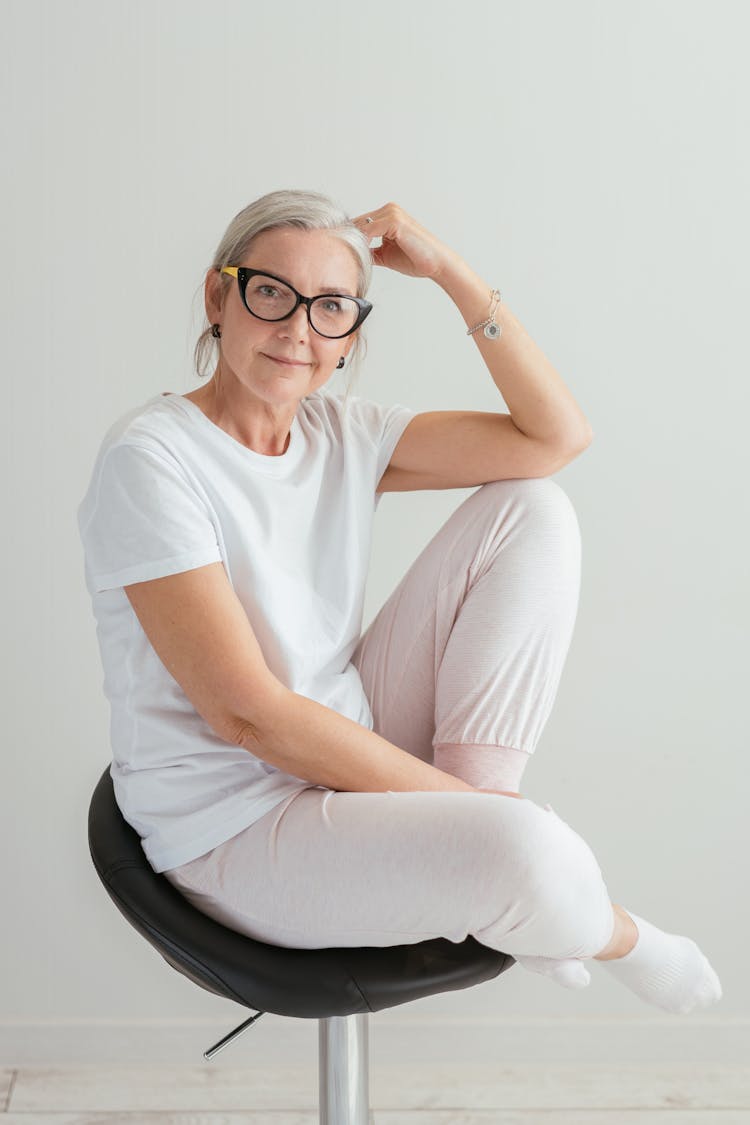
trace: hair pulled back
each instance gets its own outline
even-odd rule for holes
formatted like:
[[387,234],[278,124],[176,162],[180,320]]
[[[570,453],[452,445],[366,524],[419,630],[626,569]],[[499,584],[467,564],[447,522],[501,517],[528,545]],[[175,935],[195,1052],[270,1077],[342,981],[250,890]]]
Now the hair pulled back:
[[[329,197],[319,192],[293,189],[268,192],[244,207],[230,222],[215,252],[211,266],[220,269],[225,266],[238,264],[247,253],[254,239],[267,230],[283,227],[290,227],[302,230],[326,230],[350,247],[358,266],[356,296],[365,297],[371,281],[372,261],[368,240],[339,205]],[[204,314],[204,323],[194,349],[195,370],[201,379],[215,368],[218,359],[219,341],[212,335],[211,326]],[[366,342],[359,328],[350,352],[352,376],[346,390],[347,398],[359,373],[366,350]],[[221,289],[220,302],[222,308],[228,289],[236,282],[230,275],[220,274]]]

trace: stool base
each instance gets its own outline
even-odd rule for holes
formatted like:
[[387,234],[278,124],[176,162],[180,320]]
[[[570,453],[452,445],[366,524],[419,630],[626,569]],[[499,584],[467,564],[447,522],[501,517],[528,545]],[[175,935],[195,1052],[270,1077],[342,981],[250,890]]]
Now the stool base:
[[[369,1017],[367,1012],[344,1017],[322,1018],[318,1020],[319,1034],[319,1125],[372,1125],[369,1101]],[[203,1053],[206,1060],[211,1058],[256,1022],[264,1012],[258,1012],[240,1025]]]

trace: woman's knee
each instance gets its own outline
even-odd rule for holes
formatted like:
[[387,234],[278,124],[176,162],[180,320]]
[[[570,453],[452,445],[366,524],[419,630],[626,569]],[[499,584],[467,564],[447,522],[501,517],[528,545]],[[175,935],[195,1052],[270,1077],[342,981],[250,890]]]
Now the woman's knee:
[[550,812],[542,855],[539,859],[540,882],[536,891],[539,909],[547,912],[551,919],[551,937],[556,944],[555,951],[541,955],[561,957],[592,957],[602,949],[610,938],[614,924],[611,901],[601,868],[589,844],[554,812]]
[[495,794],[473,796],[471,806],[466,806],[461,843],[470,852],[473,847],[476,851],[476,859],[496,871],[504,879],[512,876],[517,885],[534,894],[537,888],[543,890],[553,884],[558,872],[554,851],[557,828],[550,820],[552,814],[530,800]]
[[478,502],[485,505],[490,521],[501,515],[497,529],[508,544],[512,543],[532,562],[536,562],[543,566],[551,563],[556,566],[560,577],[569,576],[574,584],[580,581],[581,545],[580,527],[573,503],[558,483],[549,478],[523,478],[488,482],[477,491]]
[[553,478],[544,477],[540,478],[516,478],[489,482],[481,486],[478,492],[493,505],[506,504],[510,501],[519,509],[524,518],[531,520],[536,524],[570,528],[579,533],[579,525],[574,505],[565,490]]
[[610,938],[614,922],[609,895],[598,863],[589,845],[551,810],[546,810],[527,800],[511,802],[518,807],[516,816],[505,815],[501,851],[510,867],[518,873],[519,894],[523,905],[524,922],[515,928],[504,948],[510,953],[556,957],[592,957],[602,949]]

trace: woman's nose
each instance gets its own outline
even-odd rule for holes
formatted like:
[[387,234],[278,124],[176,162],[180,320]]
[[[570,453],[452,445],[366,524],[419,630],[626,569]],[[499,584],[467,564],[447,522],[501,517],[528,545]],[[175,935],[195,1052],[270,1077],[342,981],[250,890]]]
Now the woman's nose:
[[282,323],[289,327],[290,331],[302,333],[310,330],[310,326],[307,313],[307,308],[304,304],[300,303],[296,310]]

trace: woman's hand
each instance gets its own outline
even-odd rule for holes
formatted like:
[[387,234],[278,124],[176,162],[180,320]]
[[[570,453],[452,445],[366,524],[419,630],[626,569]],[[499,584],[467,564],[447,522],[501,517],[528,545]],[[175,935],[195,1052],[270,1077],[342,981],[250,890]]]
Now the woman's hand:
[[[445,266],[458,260],[458,255],[418,223],[397,204],[390,202],[379,209],[357,216],[352,221],[368,239],[382,237],[382,246],[370,248],[374,263],[414,277],[437,278]],[[365,222],[368,216],[373,219],[372,223]]]

